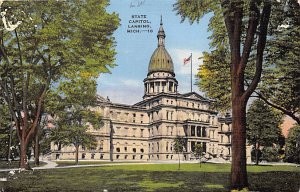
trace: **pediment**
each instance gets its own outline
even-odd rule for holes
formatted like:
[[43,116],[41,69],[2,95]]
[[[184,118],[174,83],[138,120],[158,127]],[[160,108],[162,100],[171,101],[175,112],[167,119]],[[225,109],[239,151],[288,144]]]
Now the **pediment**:
[[182,95],[183,97],[192,99],[205,100],[207,101],[208,99],[205,98],[199,94],[194,92],[190,92],[192,93],[187,93]]

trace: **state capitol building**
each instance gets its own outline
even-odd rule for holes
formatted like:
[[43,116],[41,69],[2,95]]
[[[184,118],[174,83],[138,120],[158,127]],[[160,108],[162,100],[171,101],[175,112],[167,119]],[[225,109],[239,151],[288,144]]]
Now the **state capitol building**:
[[[174,67],[172,59],[165,47],[165,33],[161,21],[157,36],[158,40],[158,46],[154,51],[150,59],[147,76],[144,80],[144,93],[143,100],[133,105],[129,105],[113,103],[109,100],[99,96],[97,106],[94,110],[99,111],[102,115],[102,126],[98,129],[92,129],[88,131],[97,137],[97,147],[89,149],[84,146],[79,147],[79,159],[98,160],[135,160],[139,161],[154,160],[178,160],[178,156],[174,150],[174,140],[177,136],[185,139],[184,151],[180,156],[180,160],[190,160],[195,159],[194,150],[196,144],[202,144],[205,153],[205,157],[212,158],[222,158],[226,160],[231,160],[231,119],[229,116],[223,117],[217,117],[218,112],[210,109],[210,100],[209,100],[194,92],[182,94],[178,93],[178,82],[175,76]],[[52,159],[75,159],[75,147],[64,147],[59,151],[56,145],[52,144]]]

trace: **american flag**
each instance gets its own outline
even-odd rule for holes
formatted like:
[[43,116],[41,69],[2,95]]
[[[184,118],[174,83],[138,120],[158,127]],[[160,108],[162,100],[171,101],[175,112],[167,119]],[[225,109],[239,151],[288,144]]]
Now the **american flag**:
[[192,55],[191,54],[188,58],[184,58],[184,64],[187,64],[191,59]]

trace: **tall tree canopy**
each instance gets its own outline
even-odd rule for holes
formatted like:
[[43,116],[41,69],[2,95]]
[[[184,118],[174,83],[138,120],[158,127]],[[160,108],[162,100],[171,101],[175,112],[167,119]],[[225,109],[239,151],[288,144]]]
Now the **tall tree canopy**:
[[282,115],[266,104],[261,100],[257,99],[250,106],[249,110],[247,112],[247,137],[249,144],[254,145],[255,155],[255,161],[257,165],[259,162],[259,153],[261,147],[267,147],[271,146],[275,144],[279,145],[280,138],[282,138],[281,128],[279,127],[282,121]]
[[287,140],[286,141],[285,159],[285,160],[289,162],[296,163],[300,164],[300,126],[298,125],[297,125],[290,129]]
[[14,31],[1,31],[0,40],[0,73],[0,83],[4,98],[17,129],[17,133],[21,144],[21,153],[20,164],[21,168],[26,168],[26,149],[28,144],[37,131],[37,126],[41,118],[41,115],[44,110],[44,100],[48,96],[49,90],[61,88],[65,82],[72,82],[72,80],[80,77],[94,79],[98,77],[100,73],[109,72],[109,67],[114,67],[114,60],[115,52],[114,48],[115,42],[112,36],[113,32],[117,29],[119,22],[118,16],[114,13],[110,14],[105,11],[108,4],[108,0],[86,0],[62,1],[50,0],[48,1],[34,1],[4,2],[1,9],[8,9],[6,15],[9,20],[9,10],[14,14],[11,19],[17,18],[22,18],[22,22]]
[[[300,82],[299,78],[300,74],[300,69],[298,66],[300,55],[300,7],[296,0],[290,0],[275,4],[272,9],[273,13],[270,18],[270,27],[268,31],[268,38],[266,44],[266,53],[264,57],[262,76],[260,83],[252,96],[261,98],[268,104],[293,118],[298,124],[300,123],[299,112],[299,99]],[[214,107],[219,110],[224,111],[231,109],[231,89],[229,80],[230,78],[230,51],[228,37],[224,36],[226,33],[225,22],[220,19],[220,14],[215,14],[211,19],[209,30],[213,32],[210,38],[212,39],[210,44],[213,50],[210,52],[205,52],[203,57],[204,63],[201,65],[197,74],[199,88],[206,93],[206,96],[214,100]],[[246,68],[245,79],[246,88],[254,75],[253,59],[257,53],[251,52],[250,66]],[[293,41],[289,41],[292,37]]]
[[[277,25],[269,28],[276,29],[280,23],[270,23],[270,18],[278,14],[282,13],[285,2],[278,2],[274,0],[252,0],[248,1],[240,0],[219,0],[221,1],[208,0],[204,1],[200,0],[176,0],[175,9],[181,16],[183,20],[188,19],[191,23],[198,22],[202,16],[208,13],[213,13],[209,28],[212,32],[211,41],[211,45],[215,51],[213,57],[209,59],[216,64],[211,69],[218,69],[219,64],[225,62],[221,68],[223,72],[231,75],[222,75],[221,78],[227,78],[216,82],[231,81],[226,83],[219,87],[226,95],[215,93],[216,98],[227,99],[231,98],[225,102],[226,106],[232,108],[232,115],[233,119],[232,124],[233,131],[232,140],[232,151],[231,184],[232,188],[237,189],[241,189],[248,186],[246,166],[246,106],[249,98],[253,93],[257,87],[260,81],[263,70],[263,61],[266,53],[264,53],[267,39],[269,23]],[[210,89],[209,79],[205,88]],[[224,54],[228,53],[224,58],[220,53]],[[210,72],[206,71],[206,75],[210,76]],[[209,94],[214,96],[214,93]]]

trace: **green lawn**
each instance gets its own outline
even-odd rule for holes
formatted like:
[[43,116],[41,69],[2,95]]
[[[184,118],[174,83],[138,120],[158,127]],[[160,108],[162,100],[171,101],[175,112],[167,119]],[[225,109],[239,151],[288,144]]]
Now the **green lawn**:
[[[79,168],[42,170],[17,174],[17,178],[13,178],[6,182],[0,182],[0,184],[6,183],[4,187],[6,191],[34,191],[38,192],[43,191],[86,191],[90,192],[97,191],[102,192],[105,188],[110,192],[114,191],[127,192],[136,191],[140,192],[147,191],[160,191],[164,192],[174,191],[179,192],[184,191],[194,191],[215,192],[228,191],[230,172],[230,165],[224,164],[211,164],[205,163],[200,169],[198,164],[182,164],[182,169],[178,172],[176,164],[160,165],[162,164],[148,165],[129,165]],[[248,166],[250,188],[253,191],[268,192],[298,192],[300,187],[300,168],[293,166]],[[0,178],[6,176],[8,173],[0,173]]]

